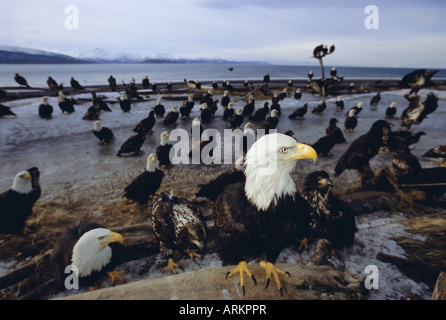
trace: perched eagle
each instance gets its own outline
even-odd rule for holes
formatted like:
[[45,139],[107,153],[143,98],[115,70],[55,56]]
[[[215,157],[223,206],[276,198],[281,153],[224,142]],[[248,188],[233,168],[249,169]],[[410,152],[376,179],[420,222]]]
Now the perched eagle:
[[316,142],[311,145],[314,150],[321,156],[331,156],[331,149],[335,146],[336,142],[335,138],[337,138],[333,135],[326,135],[321,137],[316,141]]
[[190,201],[184,198],[175,197],[172,194],[162,193],[152,200],[151,217],[152,223],[156,238],[159,243],[160,251],[164,257],[168,258],[168,265],[164,271],[170,270],[175,274],[178,266],[174,261],[176,250],[186,253],[193,259],[200,256],[203,251],[206,238],[206,226],[202,216],[201,210]]
[[151,110],[153,111],[150,111],[148,116],[145,118],[139,121],[137,125],[133,129],[134,132],[138,132],[141,128],[142,129],[148,133],[151,134],[152,132],[152,130],[156,122],[155,115],[155,111]]
[[145,137],[147,133],[144,128],[139,128],[136,134],[133,135],[128,138],[121,146],[117,154],[117,156],[121,156],[123,154],[129,154],[140,155],[144,152],[140,150],[145,140]]
[[26,88],[31,88],[28,84],[26,79],[22,76],[17,73],[15,73],[14,81],[15,80],[18,84],[28,87]]
[[[123,238],[119,233],[112,232],[100,224],[87,222],[82,222],[77,225],[69,228],[66,231],[57,241],[54,247],[51,259],[54,269],[56,278],[61,286],[65,285],[66,278],[77,268],[79,279],[79,285],[94,288],[107,275],[111,278],[113,285],[116,277],[124,283],[124,279],[120,276],[124,271],[114,271],[115,267],[122,262],[124,255],[124,249],[121,245],[123,242]],[[68,272],[66,269],[69,265],[75,267]]]
[[75,112],[75,111],[74,107],[75,103],[74,99],[70,99],[65,96],[61,90],[59,91],[58,92],[58,105],[62,112],[62,113],[66,113],[65,112],[69,114]]
[[427,97],[423,103],[419,96],[408,96],[409,106],[402,112],[400,121],[403,123],[401,125],[407,128],[407,130],[410,130],[411,125],[416,124],[420,124],[428,115],[436,110],[438,106],[438,99],[433,93],[429,93]]
[[311,234],[312,238],[325,238],[329,240],[334,250],[339,250],[346,246],[353,244],[355,233],[357,229],[354,216],[347,204],[332,193],[333,184],[327,172],[322,170],[310,173],[306,176],[303,189],[303,194],[309,205],[311,218],[310,224]]
[[411,145],[416,143],[420,140],[421,136],[425,135],[427,134],[423,131],[419,131],[421,132],[414,133],[407,131],[395,131],[397,132],[392,132],[389,134],[389,138],[386,144],[390,151],[397,151],[406,148]]
[[434,158],[439,158],[440,160],[440,166],[445,167],[446,165],[446,145],[439,145],[429,150],[424,154],[423,153],[423,157]]
[[7,106],[0,104],[0,118],[4,118],[2,117],[9,118],[15,118],[18,116],[15,113],[10,110],[12,108]]
[[394,101],[386,108],[385,115],[386,113],[386,118],[393,118],[395,115],[397,111],[396,104],[398,104]]
[[307,145],[298,143],[294,138],[278,133],[273,133],[263,136],[253,144],[245,157],[244,181],[240,181],[242,177],[237,172],[233,172],[233,177],[225,176],[226,182],[230,182],[233,178],[237,182],[225,186],[215,202],[214,218],[220,244],[220,254],[225,264],[240,262],[238,267],[226,275],[230,276],[239,271],[241,279],[240,285],[244,289],[243,271],[254,280],[247,268],[246,262],[241,260],[266,254],[268,275],[273,273],[278,287],[282,293],[280,282],[276,276],[284,271],[276,269],[273,264],[276,260],[282,249],[295,243],[297,239],[303,239],[307,237],[309,217],[309,209],[305,200],[297,191],[296,186],[291,176],[292,171],[298,159],[316,159],[317,155],[313,148]]
[[332,136],[335,143],[336,144],[338,144],[346,142],[346,140],[341,130],[337,125],[338,120],[336,118],[332,118],[329,120],[329,124],[327,128],[326,129],[326,133],[328,136]]
[[38,183],[39,177],[39,172],[37,168],[33,167],[33,168],[17,173],[13,181],[11,188],[0,194],[0,234],[19,234],[23,232],[25,227],[25,222],[28,217],[32,215],[33,211],[32,210],[35,203],[41,195],[41,190]]
[[379,91],[370,101],[370,106],[377,106],[380,100],[381,100],[381,96]]
[[323,113],[327,107],[325,98],[321,103],[315,106],[311,112],[314,114],[320,115],[323,114]]
[[70,84],[73,89],[80,90],[85,90],[85,88],[81,85],[79,83],[76,79],[73,78],[75,77],[71,77]]
[[303,119],[305,114],[307,113],[308,109],[308,104],[306,103],[301,107],[297,108],[294,112],[289,115],[289,119],[295,119],[297,118],[301,120]]
[[253,115],[249,117],[249,120],[254,121],[264,121],[266,117],[270,110],[269,108],[269,104],[266,100],[263,107],[257,109]]
[[362,185],[365,185],[374,176],[369,164],[369,162],[378,152],[391,131],[389,123],[384,120],[378,120],[373,123],[371,128],[367,133],[362,135],[353,141],[338,161],[335,168],[335,177],[339,176],[343,172],[348,169],[349,170],[353,169],[357,171],[361,179]]
[[173,145],[169,143],[169,132],[165,131],[161,133],[160,138],[160,144],[156,149],[156,155],[159,161],[161,168],[167,167],[171,165],[170,154],[171,148],[172,150]]
[[344,124],[345,132],[348,133],[352,133],[356,127],[358,123],[358,121],[357,117],[355,114],[356,110],[352,109],[348,112],[348,116],[345,119]]
[[230,121],[234,114],[235,110],[233,108],[234,103],[229,103],[227,107],[224,109],[223,114],[223,120],[227,122]]
[[47,96],[43,96],[45,97],[42,97],[42,101],[38,108],[38,113],[40,117],[46,119],[50,119],[52,118],[53,108],[49,103],[49,99]]
[[131,108],[131,101],[126,93],[122,94],[124,95],[118,97],[118,102],[119,100],[120,107],[123,112],[130,112]]
[[166,116],[162,122],[162,124],[172,126],[176,125],[176,123],[179,117],[179,110],[178,112],[179,107],[177,105],[173,105],[171,110]]
[[431,79],[439,70],[428,71],[428,72],[424,69],[419,69],[405,75],[398,83],[399,88],[410,88],[412,89],[410,93],[418,92],[421,88],[426,87],[430,87],[434,85]]
[[229,123],[230,128],[233,130],[241,126],[244,121],[244,119],[243,108],[238,108],[235,113],[232,117]]
[[163,104],[161,104],[161,98],[158,98],[155,107],[153,109],[157,117],[164,117],[165,112],[165,108]]
[[145,171],[140,174],[125,188],[123,197],[132,200],[136,201],[140,204],[144,204],[148,202],[150,196],[155,194],[155,193],[161,185],[164,174],[159,168],[159,162],[155,154],[151,153],[147,158]]
[[107,127],[102,126],[101,122],[99,121],[95,121],[94,124],[93,129],[93,133],[99,140],[101,145],[107,145],[110,141],[114,139],[114,135],[112,131],[112,130]]

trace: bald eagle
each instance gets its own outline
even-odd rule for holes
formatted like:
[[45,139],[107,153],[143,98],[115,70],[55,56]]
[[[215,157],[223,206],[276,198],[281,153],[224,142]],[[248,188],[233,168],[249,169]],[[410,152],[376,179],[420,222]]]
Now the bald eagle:
[[380,92],[378,92],[370,101],[370,106],[377,106],[379,102],[381,99]]
[[137,132],[142,129],[148,133],[152,133],[152,129],[154,126],[156,122],[155,115],[155,111],[151,110],[153,111],[150,111],[148,116],[140,121],[138,123],[133,130],[135,132]]
[[85,90],[85,88],[81,85],[79,83],[76,79],[73,78],[75,77],[71,77],[70,84],[73,89],[80,90]]
[[172,194],[162,193],[152,201],[151,216],[152,223],[155,235],[159,243],[160,251],[165,258],[168,258],[168,265],[164,271],[170,270],[175,274],[178,266],[174,261],[176,250],[186,253],[193,259],[200,256],[203,251],[206,238],[206,226],[202,216],[201,210],[190,201],[184,198],[175,197]]
[[155,111],[155,115],[158,117],[164,117],[165,112],[165,108],[164,105],[161,104],[161,98],[158,98],[155,107],[152,109]]
[[58,97],[59,101],[58,105],[62,112],[62,113],[66,113],[65,112],[69,114],[75,112],[74,106],[75,102],[73,99],[69,99],[64,95],[62,91],[59,91],[58,93]]
[[144,153],[140,150],[145,140],[146,132],[144,128],[139,128],[139,129],[136,134],[133,135],[128,138],[121,146],[117,154],[117,156],[121,156],[123,154],[130,154],[132,153],[136,155],[140,155]]
[[249,117],[249,120],[254,121],[264,121],[266,117],[266,116],[269,112],[269,104],[266,100],[263,107],[257,109],[253,115]]
[[308,105],[306,102],[303,106],[298,108],[289,115],[289,119],[300,119],[300,120],[304,119],[304,115],[307,113],[308,109]]
[[385,138],[390,134],[391,130],[389,123],[384,120],[378,120],[373,123],[371,128],[367,133],[362,135],[353,141],[338,161],[335,168],[335,175],[336,177],[346,170],[353,169],[357,171],[361,179],[362,185],[365,185],[374,176],[369,164],[369,162],[379,151],[384,142]]
[[101,122],[99,121],[95,121],[93,127],[93,133],[99,140],[101,145],[107,145],[110,141],[114,139],[114,135],[112,131],[107,127],[102,126]]
[[234,114],[235,110],[233,108],[234,103],[229,103],[227,107],[224,109],[223,114],[223,120],[227,122],[228,121],[230,121]]
[[31,88],[28,84],[26,79],[22,76],[17,73],[15,73],[14,81],[15,80],[18,84],[28,87],[26,88]]
[[394,101],[386,108],[385,115],[386,113],[386,118],[393,118],[395,115],[397,111],[396,106],[397,103]]
[[49,103],[49,100],[47,96],[43,97],[42,96],[42,101],[38,108],[38,113],[40,117],[46,119],[50,119],[52,118],[53,108]]
[[125,188],[125,192],[123,196],[128,199],[136,201],[140,204],[144,204],[148,202],[150,196],[154,194],[158,189],[161,185],[164,174],[159,168],[159,162],[155,154],[151,153],[147,158],[145,171],[140,174]]
[[123,238],[120,234],[111,231],[98,223],[82,222],[77,225],[68,228],[64,234],[59,238],[54,247],[51,259],[54,269],[56,278],[61,286],[65,285],[66,277],[72,272],[67,272],[66,267],[71,266],[77,268],[79,279],[79,285],[93,287],[97,286],[102,279],[107,275],[111,278],[113,285],[116,277],[124,283],[124,279],[120,276],[124,271],[114,271],[115,267],[121,262],[124,255],[124,250],[122,246]]
[[432,148],[425,153],[424,152],[423,157],[434,158],[439,158],[440,160],[440,166],[445,167],[446,167],[446,145],[439,145],[433,148]]
[[[17,173],[13,181],[11,188],[0,194],[0,234],[18,234],[24,232],[25,223],[26,219],[33,214],[33,207],[35,203],[41,195],[41,190],[38,184],[38,180],[39,173],[36,167],[31,169]],[[37,185],[33,186],[33,178],[37,180]]]
[[339,250],[346,246],[353,244],[354,240],[354,236],[357,230],[354,216],[347,204],[332,193],[333,184],[327,172],[322,170],[310,173],[306,176],[303,189],[303,194],[310,207],[311,222],[310,223],[311,234],[313,238],[325,238],[329,240],[334,250]]
[[118,102],[119,100],[120,107],[123,112],[130,112],[131,108],[131,101],[126,93],[122,94],[124,95],[118,97]]
[[338,120],[335,118],[331,118],[329,121],[329,125],[326,129],[326,134],[333,137],[335,144],[339,144],[345,142],[346,142],[346,140],[341,130],[337,125]]
[[314,114],[320,115],[323,114],[323,113],[327,107],[325,98],[321,103],[315,106],[311,112]]
[[156,149],[156,155],[159,161],[161,168],[172,165],[171,164],[170,156],[170,152],[173,146],[169,143],[169,132],[165,131],[161,133],[160,138],[160,144]]
[[18,116],[15,113],[10,110],[11,108],[6,106],[2,104],[0,104],[0,118],[5,117],[11,118],[15,118]]
[[[240,181],[240,175],[235,172],[233,177],[236,182],[224,187],[215,202],[214,218],[220,244],[220,253],[224,263],[234,263],[252,257],[256,257],[266,254],[268,272],[284,274],[272,265],[276,260],[282,249],[295,243],[296,239],[302,239],[307,237],[309,217],[309,209],[307,203],[297,191],[296,186],[291,176],[295,164],[298,159],[317,159],[316,152],[310,146],[298,143],[295,139],[286,135],[277,133],[271,133],[260,138],[251,147],[245,157],[244,181]],[[244,291],[243,271],[251,275],[244,260],[238,264],[240,265],[226,276],[231,276],[237,272],[241,272],[241,280],[240,284]],[[282,293],[280,281],[276,279],[278,287]],[[226,177],[228,182],[233,178]]]
[[235,112],[235,113],[232,117],[229,124],[230,128],[233,130],[241,126],[244,121],[244,119],[243,108],[238,108]]
[[427,97],[423,103],[419,96],[409,96],[408,99],[410,102],[408,107],[402,112],[401,117],[402,126],[406,127],[409,131],[412,124],[420,124],[428,115],[436,110],[438,106],[438,99],[433,93],[429,93]]
[[426,87],[430,87],[434,85],[431,79],[439,70],[427,71],[424,69],[419,69],[405,75],[399,82],[398,80],[398,86],[401,88],[412,88],[410,94],[418,92],[421,88]]
[[348,133],[352,133],[356,127],[358,123],[358,120],[356,114],[355,116],[356,111],[355,109],[351,109],[350,111],[349,109],[348,115],[345,119],[344,124],[345,132]]
[[178,111],[179,107],[175,105],[174,105],[171,110],[166,116],[162,122],[164,125],[168,125],[171,126],[176,125],[176,123],[179,117],[179,113]]

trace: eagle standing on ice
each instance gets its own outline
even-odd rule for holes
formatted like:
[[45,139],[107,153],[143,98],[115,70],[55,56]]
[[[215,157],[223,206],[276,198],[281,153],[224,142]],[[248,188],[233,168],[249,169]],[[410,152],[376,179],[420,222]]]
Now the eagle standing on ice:
[[198,254],[203,252],[206,235],[206,229],[204,219],[203,221],[201,210],[188,200],[184,198],[175,197],[172,194],[162,193],[152,201],[151,219],[155,235],[159,243],[160,251],[164,257],[168,258],[168,265],[165,269],[165,271],[171,270],[175,275],[177,272],[175,268],[180,267],[174,261],[175,249],[187,253],[191,259],[201,256]]
[[[270,281],[270,276],[273,275],[279,290],[283,293],[278,275],[287,273],[278,269],[273,265],[283,248],[295,243],[297,239],[303,239],[307,237],[309,220],[309,210],[307,202],[297,191],[296,186],[291,176],[292,171],[298,159],[311,159],[316,160],[317,155],[314,149],[307,145],[298,143],[295,139],[283,134],[274,133],[263,136],[255,142],[245,156],[245,167],[244,174],[246,179],[225,186],[215,202],[214,218],[219,240],[221,245],[220,254],[225,264],[240,262],[239,266],[226,275],[231,276],[236,273],[240,273],[240,284],[244,291],[244,272],[256,283],[254,276],[250,273],[245,260],[249,257],[255,257],[266,254],[267,261],[260,264],[267,270],[267,287]],[[229,182],[233,179],[224,179]]]

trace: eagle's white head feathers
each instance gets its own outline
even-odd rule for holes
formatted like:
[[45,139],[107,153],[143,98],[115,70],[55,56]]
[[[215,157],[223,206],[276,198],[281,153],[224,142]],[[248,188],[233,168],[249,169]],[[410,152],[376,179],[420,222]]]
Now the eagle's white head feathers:
[[83,277],[88,276],[94,271],[99,271],[110,262],[112,255],[112,250],[108,245],[109,243],[116,242],[123,243],[123,237],[119,234],[104,228],[97,228],[84,233],[79,239],[73,248],[72,259],[72,264],[78,268],[79,276]]
[[32,191],[31,174],[27,171],[21,171],[15,176],[11,189],[16,192],[23,194],[27,194]]
[[317,155],[314,149],[307,145],[299,143],[293,138],[284,134],[276,133],[272,133],[262,137],[255,142],[247,153],[245,159],[245,174],[246,178],[245,189],[245,193],[248,200],[252,203],[260,210],[267,210],[271,204],[276,204],[280,198],[288,195],[293,196],[296,191],[296,187],[291,175],[291,173],[298,159],[312,159],[316,161]]

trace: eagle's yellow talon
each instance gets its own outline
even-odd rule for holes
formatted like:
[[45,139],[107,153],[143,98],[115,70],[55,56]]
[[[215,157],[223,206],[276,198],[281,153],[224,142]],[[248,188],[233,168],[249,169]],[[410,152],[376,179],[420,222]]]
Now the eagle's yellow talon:
[[244,278],[244,273],[246,273],[253,281],[256,286],[257,284],[257,282],[255,278],[248,269],[246,261],[241,261],[236,268],[235,268],[226,274],[226,279],[236,273],[240,273],[240,286],[242,287],[243,291],[243,295],[245,295],[245,288],[244,283],[245,285]]
[[260,266],[264,268],[266,272],[266,276],[267,282],[265,288],[265,290],[269,286],[271,279],[271,275],[273,275],[274,280],[276,283],[277,288],[280,292],[280,296],[283,296],[283,291],[280,280],[279,279],[279,275],[283,276],[287,275],[290,276],[290,274],[286,271],[284,271],[275,267],[273,263],[262,261],[261,260],[260,265]]
[[122,274],[126,272],[123,270],[121,271],[115,271],[107,272],[107,274],[111,279],[112,285],[114,285],[116,279],[120,280],[123,284],[124,283],[126,282],[124,278],[120,276]]
[[174,262],[172,258],[169,258],[168,261],[168,265],[164,270],[165,272],[172,271],[173,274],[177,274],[177,272],[175,268],[179,268],[179,265]]
[[196,257],[201,259],[201,255],[197,253],[198,250],[191,249],[187,249],[183,251],[188,254],[192,261]]
[[301,240],[299,240],[297,241],[301,244],[300,245],[298,249],[298,251],[301,251],[304,247],[307,251],[308,249],[308,240],[309,239],[305,238]]

